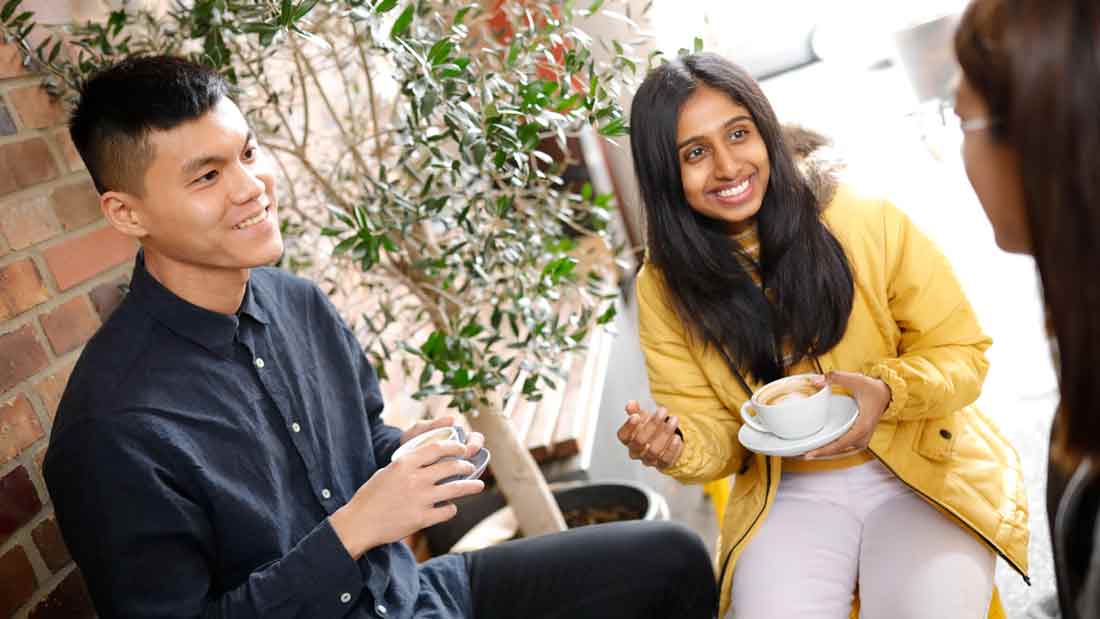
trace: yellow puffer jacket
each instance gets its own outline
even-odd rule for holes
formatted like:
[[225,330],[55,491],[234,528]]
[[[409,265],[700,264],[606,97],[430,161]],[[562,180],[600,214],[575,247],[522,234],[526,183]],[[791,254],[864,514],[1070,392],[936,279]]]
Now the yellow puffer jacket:
[[[945,256],[895,207],[886,201],[862,197],[841,185],[822,216],[847,253],[854,274],[855,290],[852,311],[843,340],[819,360],[823,370],[857,371],[885,381],[892,389],[892,401],[869,442],[871,452],[913,490],[990,546],[1026,579],[1028,537],[1026,495],[1018,455],[992,422],[974,406],[988,367],[984,352],[992,341],[982,332]],[[722,613],[728,608],[733,569],[742,550],[766,517],[775,498],[783,459],[753,454],[740,445],[737,436],[741,424],[737,411],[750,394],[744,392],[718,354],[692,338],[673,310],[659,272],[647,265],[636,279],[641,338],[654,400],[679,417],[685,448],[675,465],[663,471],[680,481],[700,483],[736,475],[721,528],[717,564],[722,594]],[[814,371],[808,361],[790,372]],[[1002,614],[996,598],[990,616]]]

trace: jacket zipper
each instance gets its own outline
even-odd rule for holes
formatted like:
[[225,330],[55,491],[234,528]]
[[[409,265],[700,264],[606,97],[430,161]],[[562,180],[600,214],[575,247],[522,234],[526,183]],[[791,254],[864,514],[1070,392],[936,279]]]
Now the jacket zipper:
[[1011,559],[1003,552],[985,535],[956,515],[943,504],[933,499],[906,481],[888,464],[875,451],[868,448],[869,452],[900,481],[911,490],[927,501],[931,503],[939,506],[949,513],[960,525],[972,532],[978,537],[998,555],[1002,558],[1018,573],[1019,573],[1027,585],[1031,587],[1031,582],[1029,576]]
[[767,508],[767,504],[771,489],[771,480],[772,476],[770,462],[770,457],[765,458],[766,474],[766,491],[762,507],[744,534],[732,545],[723,562],[718,583],[720,588],[724,580],[726,571],[733,553],[736,549],[753,529]]

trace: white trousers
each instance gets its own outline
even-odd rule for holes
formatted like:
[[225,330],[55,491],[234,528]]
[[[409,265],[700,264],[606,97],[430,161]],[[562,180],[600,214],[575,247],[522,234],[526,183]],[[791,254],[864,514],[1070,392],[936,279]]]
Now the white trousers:
[[857,585],[861,607],[860,619],[985,619],[991,600],[996,554],[946,516],[929,506],[875,459],[854,467],[833,471],[782,474],[774,505],[738,560],[732,580],[730,619],[848,619]]

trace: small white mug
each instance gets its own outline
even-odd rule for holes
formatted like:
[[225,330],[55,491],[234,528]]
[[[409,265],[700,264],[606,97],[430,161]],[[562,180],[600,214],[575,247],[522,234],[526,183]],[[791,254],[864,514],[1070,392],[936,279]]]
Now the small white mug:
[[772,382],[759,389],[741,406],[740,413],[743,422],[756,430],[790,440],[804,438],[816,433],[825,425],[832,393],[828,384],[819,388],[810,386],[809,382],[822,376],[815,374],[801,374],[782,378]]

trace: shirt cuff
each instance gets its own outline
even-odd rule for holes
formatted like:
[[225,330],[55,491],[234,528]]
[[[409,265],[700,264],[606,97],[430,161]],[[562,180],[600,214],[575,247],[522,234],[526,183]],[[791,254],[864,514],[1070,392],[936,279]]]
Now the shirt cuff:
[[334,617],[344,616],[354,607],[364,588],[364,577],[358,564],[352,558],[332,527],[330,520],[326,518],[297,544],[302,560],[300,574],[310,585],[315,594],[315,616]]

